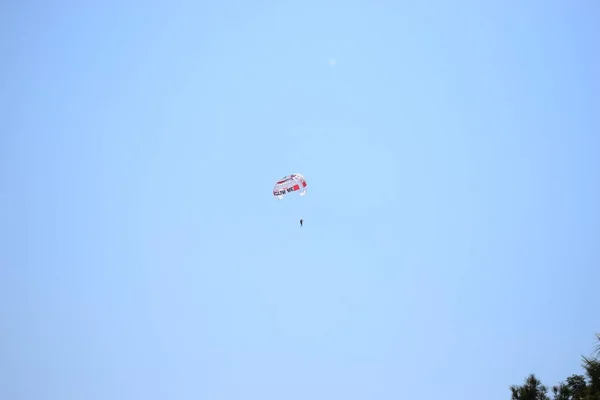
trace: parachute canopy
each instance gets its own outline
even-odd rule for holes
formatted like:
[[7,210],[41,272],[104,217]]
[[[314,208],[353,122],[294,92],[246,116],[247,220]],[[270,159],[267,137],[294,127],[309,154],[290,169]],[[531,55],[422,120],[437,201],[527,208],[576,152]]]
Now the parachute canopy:
[[284,177],[277,181],[273,189],[273,195],[278,199],[282,199],[285,194],[293,192],[298,191],[301,196],[305,195],[306,191],[307,183],[303,175],[296,173]]

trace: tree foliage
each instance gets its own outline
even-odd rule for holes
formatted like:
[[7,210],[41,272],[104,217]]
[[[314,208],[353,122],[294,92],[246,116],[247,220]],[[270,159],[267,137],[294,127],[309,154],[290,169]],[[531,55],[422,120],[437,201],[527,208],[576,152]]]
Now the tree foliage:
[[534,374],[528,376],[522,385],[514,385],[510,386],[511,396],[511,400],[600,400],[600,334],[596,334],[596,344],[593,355],[589,358],[584,356],[582,358],[583,375],[575,374],[570,376],[563,381],[551,387],[552,399],[548,394],[548,387],[543,384]]
[[548,389],[536,378],[534,374],[530,374],[525,380],[524,384],[520,386],[514,385],[510,387],[512,394],[512,400],[550,400],[547,394]]

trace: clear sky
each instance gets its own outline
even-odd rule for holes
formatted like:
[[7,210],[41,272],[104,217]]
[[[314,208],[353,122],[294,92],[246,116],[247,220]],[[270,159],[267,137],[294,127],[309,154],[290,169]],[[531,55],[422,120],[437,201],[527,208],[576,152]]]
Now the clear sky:
[[[580,370],[580,355],[591,352],[600,309],[600,6],[595,1],[415,1],[357,0],[124,2],[115,0],[89,1],[4,1],[0,7],[0,114],[0,398],[10,400],[218,399],[222,400],[391,399],[500,400],[510,398],[509,387],[534,372],[549,386]],[[295,171],[307,176],[309,194],[276,200],[271,191],[276,180]]]

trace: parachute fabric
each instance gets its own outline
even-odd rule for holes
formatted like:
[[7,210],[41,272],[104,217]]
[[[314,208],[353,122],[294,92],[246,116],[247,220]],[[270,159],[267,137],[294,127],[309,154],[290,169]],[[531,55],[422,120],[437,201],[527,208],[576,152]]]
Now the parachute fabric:
[[273,194],[277,199],[281,199],[288,193],[294,192],[298,191],[301,196],[305,195],[307,190],[307,183],[305,177],[301,174],[295,173],[284,177],[277,181],[273,188]]

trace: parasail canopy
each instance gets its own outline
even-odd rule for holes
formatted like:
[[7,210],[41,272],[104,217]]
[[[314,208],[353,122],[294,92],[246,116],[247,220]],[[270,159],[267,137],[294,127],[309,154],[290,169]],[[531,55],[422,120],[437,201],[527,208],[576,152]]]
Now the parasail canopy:
[[306,195],[307,182],[303,175],[296,173],[289,175],[284,177],[277,181],[273,189],[273,195],[278,199],[282,199],[285,194],[298,191],[301,196]]

